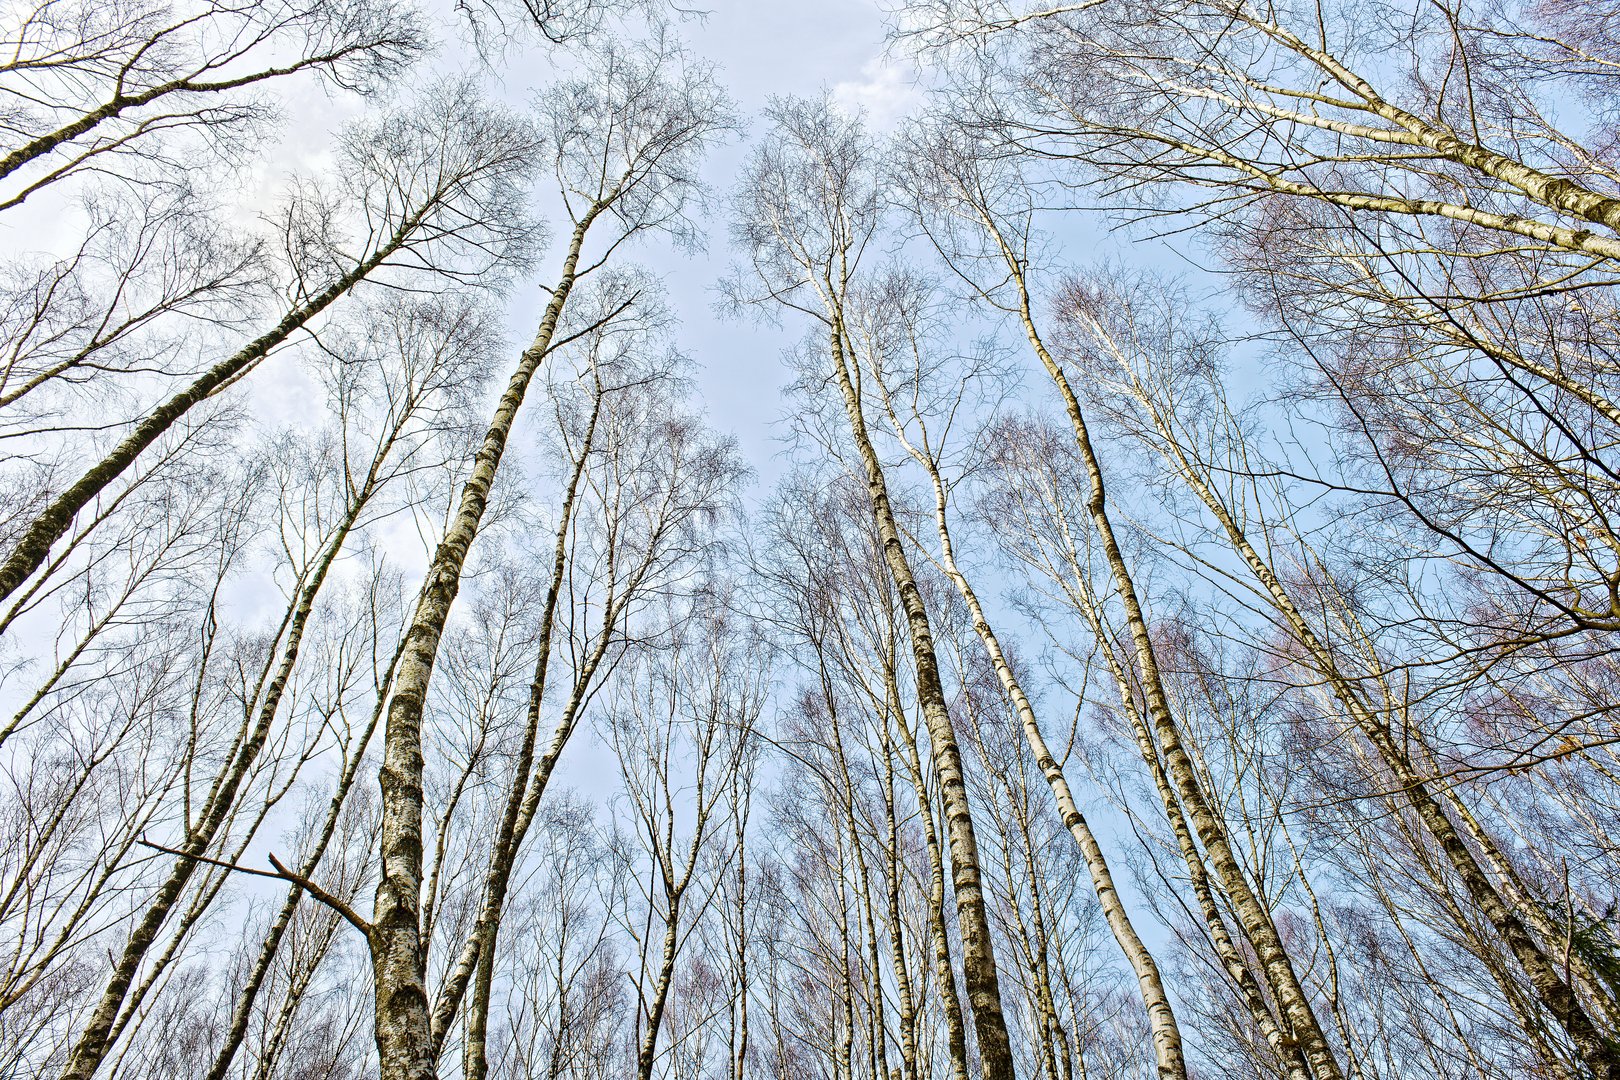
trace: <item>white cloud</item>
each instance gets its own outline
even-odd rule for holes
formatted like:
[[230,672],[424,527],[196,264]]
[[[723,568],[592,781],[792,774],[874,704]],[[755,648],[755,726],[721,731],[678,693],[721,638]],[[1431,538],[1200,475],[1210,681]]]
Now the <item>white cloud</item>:
[[922,91],[916,84],[911,67],[879,55],[862,65],[862,79],[835,83],[832,90],[833,99],[839,106],[849,110],[863,112],[872,128],[878,130],[891,128],[918,108],[922,99]]

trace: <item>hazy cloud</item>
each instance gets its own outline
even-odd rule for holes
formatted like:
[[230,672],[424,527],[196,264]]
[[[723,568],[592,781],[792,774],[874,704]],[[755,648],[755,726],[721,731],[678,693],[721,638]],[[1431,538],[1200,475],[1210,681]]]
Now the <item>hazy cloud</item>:
[[876,56],[862,66],[861,79],[841,81],[833,85],[833,99],[846,109],[863,111],[873,129],[889,129],[918,107],[922,93],[916,82],[913,70],[909,66],[884,56]]

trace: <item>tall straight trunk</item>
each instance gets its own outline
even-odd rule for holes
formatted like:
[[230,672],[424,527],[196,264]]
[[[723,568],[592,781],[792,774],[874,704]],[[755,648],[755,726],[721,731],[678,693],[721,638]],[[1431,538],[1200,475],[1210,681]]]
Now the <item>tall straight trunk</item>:
[[947,1045],[953,1080],[968,1080],[970,1069],[967,1055],[965,1025],[957,990],[949,940],[944,857],[937,830],[933,801],[927,789],[924,769],[915,737],[905,719],[892,654],[885,664],[884,675],[892,712],[903,736],[906,760],[922,826],[930,874],[928,914],[935,971],[939,984],[939,994],[946,1025]]
[[881,979],[880,944],[871,889],[871,877],[859,833],[853,783],[842,747],[842,737],[835,734],[839,760],[843,773],[843,793],[851,847],[856,867],[856,886],[860,900],[861,918],[869,981],[867,1017],[869,1066],[873,1080],[888,1080],[886,1027]]
[[[512,871],[550,780],[592,694],[592,684],[611,650],[620,642],[613,631],[642,586],[651,567],[656,544],[649,545],[646,559],[603,601],[601,634],[576,670],[574,683],[544,752],[530,770],[547,678],[557,598],[562,588],[566,554],[566,533],[575,508],[577,485],[584,474],[584,457],[571,477],[554,552],[553,592],[549,594],[541,634],[542,648],[531,683],[524,746],[520,756],[520,774],[513,781],[487,869],[481,912],[436,1000],[430,1022],[435,1056],[441,1052],[465,993],[472,988],[463,1053],[465,1080],[477,1080],[487,1072],[487,1021],[499,929]],[[591,446],[600,414],[594,409],[584,445]]]
[[[1257,1026],[1292,1080],[1341,1080],[1341,1073],[1288,961],[1268,912],[1255,899],[1240,865],[1232,858],[1221,821],[1214,815],[1184,752],[1154,662],[1142,678],[1157,690],[1144,718],[1133,694],[1132,683],[1115,656],[1099,611],[1087,610],[1087,617],[1117,682],[1123,704],[1181,854],[1217,955]],[[1035,324],[1024,263],[978,190],[959,186],[959,192],[1002,257],[1019,303],[1003,309],[1018,317],[1031,346],[1058,391],[1086,465],[1091,488],[1088,511],[1109,555],[1110,572],[1126,602],[1132,639],[1139,657],[1155,658],[1129,570],[1114,539],[1101,474],[1081,407],[1062,371],[1048,352]],[[1237,950],[1213,890],[1208,867],[1193,835],[1194,829],[1220,841],[1222,857],[1211,856],[1222,891],[1230,881],[1246,899],[1239,911],[1239,929],[1260,959],[1266,982],[1285,1014],[1280,1023],[1243,955]],[[1174,779],[1148,728],[1149,719],[1161,735],[1169,733],[1175,758]],[[1295,1023],[1302,1023],[1306,1037],[1302,1039]],[[1079,567],[1078,552],[1071,550],[1071,558]],[[1274,985],[1279,974],[1285,985]]]
[[1179,1028],[1155,960],[1136,931],[1114,884],[1104,853],[1074,799],[1063,770],[1046,743],[1033,707],[1013,670],[970,582],[957,564],[949,524],[947,490],[934,457],[907,443],[905,448],[930,476],[935,501],[934,518],[939,541],[941,567],[966,603],[975,633],[981,642],[1003,688],[1015,708],[1029,746],[1052,793],[1062,820],[1080,849],[1106,921],[1137,978],[1139,992],[1147,1011],[1158,1073],[1162,1080],[1186,1080],[1186,1066]]
[[844,842],[847,835],[843,827],[837,827],[837,851],[839,855],[837,869],[838,929],[839,962],[842,992],[841,999],[843,1024],[838,1036],[836,1061],[839,1069],[834,1075],[847,1080],[854,1080],[855,1000],[855,980],[851,957],[853,950],[850,927],[847,864],[845,856]]
[[425,977],[426,949],[421,927],[423,781],[422,720],[428,686],[439,644],[472,542],[476,537],[506,444],[532,378],[549,351],[564,305],[574,285],[586,231],[606,206],[599,201],[582,217],[573,232],[560,276],[531,346],[523,352],[492,417],[470,475],[462,490],[458,511],[429,568],[410,625],[385,724],[384,759],[378,776],[382,799],[380,842],[382,865],[369,940],[375,980],[375,1036],[382,1080],[436,1080],[436,1065]]
[[1059,1011],[1052,976],[1053,951],[1047,926],[1048,918],[1040,877],[1031,846],[1027,842],[1023,849],[1025,869],[1031,880],[1034,913],[1037,985],[1043,1017],[1043,1038],[1053,1066],[1052,1080],[1063,1080],[1070,1068],[1070,1041]]
[[[602,407],[600,382],[577,459],[565,489],[553,552],[552,574],[542,613],[535,673],[531,680],[523,742],[495,841],[484,889],[484,905],[467,947],[476,950],[477,964],[463,1050],[463,1074],[466,1080],[483,1080],[487,1072],[487,1020],[494,965],[494,951],[512,867],[539,800],[529,803],[530,783],[550,662],[557,608],[567,570],[567,539],[572,523],[579,485],[587,467]],[[463,990],[467,965],[461,962],[454,971],[431,1023],[437,1053],[450,1026],[448,1021]],[[564,712],[567,723],[546,759],[536,786],[542,793],[572,725],[573,707]],[[604,628],[604,642],[612,635]]]
[[926,607],[912,571],[890,501],[884,469],[869,436],[860,396],[854,382],[841,313],[832,313],[831,353],[856,447],[865,469],[869,499],[881,540],[884,556],[906,615],[912,647],[917,692],[929,733],[935,768],[941,785],[951,857],[952,881],[963,951],[963,976],[975,1028],[984,1080],[1014,1080],[1014,1069],[1010,1041],[1003,1012],[993,945],[984,897],[980,861],[959,746],[949,716]]
[[441,1052],[464,996],[471,990],[464,1047],[464,1076],[469,1080],[487,1073],[487,1026],[500,924],[511,875],[518,854],[560,758],[578,724],[589,693],[589,684],[613,643],[610,636],[604,635],[588,657],[552,734],[548,747],[535,767],[518,812],[511,843],[498,854],[486,876],[484,902],[479,917],[437,999],[429,1022],[435,1056]]
[[731,914],[735,922],[737,968],[735,976],[736,1010],[728,1032],[728,1056],[730,1067],[730,1080],[744,1080],[749,1042],[748,990],[749,986],[748,955],[748,929],[747,850],[748,800],[744,792],[751,794],[751,779],[744,779],[740,773],[734,773],[731,778],[736,874],[736,891]]
[[825,661],[818,646],[819,670],[830,730],[828,741],[837,760],[839,784],[827,783],[829,797],[837,801],[845,826],[844,831],[855,866],[855,887],[861,918],[856,950],[865,949],[867,970],[871,984],[867,989],[866,1023],[868,1043],[868,1067],[873,1080],[888,1080],[887,1055],[883,1009],[878,932],[871,892],[871,877],[861,841],[854,780],[847,754],[840,713]]
[[554,548],[553,578],[543,610],[539,654],[531,681],[523,747],[487,867],[480,915],[441,987],[429,1022],[435,1056],[441,1052],[467,990],[472,990],[463,1049],[463,1072],[465,1080],[479,1080],[487,1071],[487,1021],[499,929],[513,868],[556,766],[580,720],[598,672],[618,640],[613,629],[638,594],[651,567],[656,544],[649,545],[646,558],[605,599],[602,611],[602,632],[577,669],[574,682],[544,753],[533,762],[539,719],[547,685],[557,603],[563,587],[567,552],[567,535],[576,507],[577,494],[600,418],[601,400],[598,396],[587,426],[581,456],[569,478]]
[[882,793],[888,831],[886,897],[890,955],[898,1002],[899,1044],[902,1061],[902,1080],[919,1080],[918,1043],[918,1014],[906,958],[900,898],[902,857],[894,787],[894,748],[889,732],[888,719],[885,715],[881,741],[884,769]]
[[46,559],[52,546],[66,533],[74,517],[130,467],[138,457],[191,409],[250,369],[337,300],[351,290],[410,240],[425,218],[425,208],[405,219],[379,249],[316,295],[290,311],[275,326],[233,354],[220,360],[180,391],[155,407],[104,457],[52,501],[23,532],[11,554],[0,565],[0,601],[11,595]]
[[[1239,949],[1217,899],[1216,888],[1173,783],[1166,770],[1141,707],[1134,694],[1129,673],[1112,650],[1113,640],[1093,600],[1083,593],[1080,598],[1083,613],[1116,684],[1123,709],[1164,810],[1167,821],[1189,875],[1189,881],[1218,960],[1232,981],[1255,1026],[1275,1054],[1290,1080],[1311,1080],[1311,1071],[1296,1041],[1289,1038],[1244,954]],[[1252,951],[1254,947],[1241,922],[1238,927]],[[1071,548],[1068,557],[1078,565],[1078,554]]]
[[1171,781],[1241,926],[1252,944],[1287,1027],[1286,1038],[1298,1045],[1317,1080],[1342,1080],[1342,1070],[1268,909],[1251,884],[1230,843],[1223,821],[1212,805],[1183,742],[1163,684],[1156,652],[1131,572],[1113,530],[1103,475],[1083,412],[1063,371],[1048,351],[1034,323],[1027,287],[1020,271],[1015,282],[1020,298],[1019,313],[1027,338],[1062,398],[1087,475],[1089,488],[1087,509],[1124,610],[1145,709]]
[[[1065,1039],[1051,982],[1051,947],[1041,879],[1033,858],[1028,833],[1029,822],[1020,813],[1020,824],[1027,835],[1022,849],[1024,868],[1031,882],[1033,934],[1030,940],[1033,952],[1032,972],[1041,1019],[1041,1037],[1044,1055],[1049,1063],[1052,1080],[1059,1080],[1059,1059],[1067,1054],[1062,1048]],[[1006,872],[1010,880],[1014,874],[1009,857]],[[1017,914],[1017,920],[1021,933],[1024,929],[1022,914]]]
[[[1015,960],[1023,968],[1027,981],[1024,991],[1024,1006],[1033,1020],[1034,1051],[1037,1075],[1056,1080],[1057,1068],[1053,1032],[1056,1025],[1056,1012],[1046,979],[1049,969],[1044,956],[1049,940],[1045,924],[1039,880],[1033,873],[1033,862],[1026,857],[1023,873],[1030,885],[1028,919],[1024,900],[1015,889],[1021,871],[1014,866],[1015,846],[1021,846],[1026,852],[1033,839],[1029,831],[1029,819],[1017,806],[1018,794],[1010,780],[1000,776],[991,778],[990,784],[1006,793],[1007,803],[999,806],[991,799],[997,820],[1009,816],[1015,820],[999,822],[1000,843],[996,845],[995,854],[1007,887],[1004,917]],[[977,747],[981,760],[988,762],[987,748],[980,742]],[[1014,830],[1022,841],[1021,845],[1015,841]]]

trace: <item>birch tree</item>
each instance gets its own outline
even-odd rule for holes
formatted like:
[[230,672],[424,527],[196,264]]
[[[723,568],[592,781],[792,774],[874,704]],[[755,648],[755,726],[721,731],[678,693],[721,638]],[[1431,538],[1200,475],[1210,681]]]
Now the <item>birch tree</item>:
[[[496,273],[525,254],[532,228],[516,203],[532,164],[533,132],[522,121],[479,100],[471,84],[459,83],[427,96],[412,108],[355,127],[344,139],[336,189],[307,186],[293,190],[276,220],[279,246],[286,259],[278,321],[213,361],[150,407],[78,477],[54,492],[27,524],[21,523],[0,571],[0,598],[9,598],[43,567],[48,574],[66,553],[51,554],[53,547],[73,534],[74,520],[196,407],[252,370],[336,302],[381,270],[440,279]],[[459,117],[457,124],[442,126],[445,115]],[[27,603],[27,590],[13,604]]]
[[[435,1052],[425,974],[419,893],[423,884],[422,709],[439,642],[513,425],[534,375],[553,346],[567,301],[581,275],[591,273],[618,248],[643,232],[681,230],[689,202],[695,197],[693,169],[704,148],[725,129],[725,102],[705,71],[692,69],[673,46],[661,42],[652,53],[605,49],[591,78],[563,84],[548,101],[544,115],[551,167],[559,180],[571,228],[558,275],[533,342],[524,350],[491,417],[450,526],[435,550],[407,635],[405,651],[390,694],[380,781],[383,794],[381,840],[382,870],[367,934],[376,968],[376,1038],[385,1076],[424,1078],[432,1074]],[[587,235],[600,220],[609,233],[595,262],[582,262]]]
[[962,938],[965,982],[985,1076],[992,1078],[1010,1077],[1013,1069],[983,891],[972,812],[967,800],[960,753],[941,685],[929,618],[896,522],[883,465],[871,440],[860,383],[860,359],[848,332],[845,307],[848,291],[881,216],[881,194],[875,182],[873,154],[858,124],[837,116],[823,104],[784,101],[773,111],[778,130],[754,155],[748,176],[736,198],[736,238],[750,264],[734,286],[734,296],[747,302],[777,304],[820,325],[827,336],[827,361],[839,391],[891,575],[906,611],[917,693],[924,708],[936,770],[943,785],[958,924]]

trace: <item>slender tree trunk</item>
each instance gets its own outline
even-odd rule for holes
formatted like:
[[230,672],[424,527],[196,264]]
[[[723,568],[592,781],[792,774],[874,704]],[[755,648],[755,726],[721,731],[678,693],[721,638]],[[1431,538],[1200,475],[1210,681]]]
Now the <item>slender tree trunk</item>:
[[435,1056],[441,1052],[467,989],[474,991],[467,1019],[468,1028],[464,1050],[464,1068],[488,1068],[485,1053],[488,1011],[494,972],[495,947],[498,942],[500,920],[516,857],[563,751],[577,726],[590,682],[613,642],[605,634],[587,660],[553,733],[547,749],[538,762],[519,810],[513,844],[492,863],[487,879],[483,909],[435,1003],[430,1023]]
[[728,1043],[731,1080],[744,1080],[748,1053],[749,1023],[748,1003],[749,975],[747,950],[749,938],[748,930],[747,851],[748,797],[751,793],[751,777],[746,780],[738,773],[731,776],[736,872],[736,892],[732,913],[735,923],[736,959],[737,967],[734,986],[736,995],[735,1018],[728,1033]]
[[424,220],[425,210],[408,217],[377,251],[312,298],[287,313],[278,324],[240,350],[216,363],[181,391],[167,399],[146,416],[104,458],[58,496],[24,530],[11,554],[0,565],[0,601],[11,595],[45,561],[52,546],[66,533],[73,519],[188,411],[247,371],[350,290],[404,245]]
[[586,231],[604,206],[597,202],[574,228],[560,278],[531,347],[524,351],[492,418],[470,475],[463,488],[458,513],[435,554],[413,615],[387,715],[379,783],[382,795],[381,836],[382,872],[376,894],[370,943],[376,990],[374,1026],[382,1080],[436,1080],[436,1067],[425,977],[426,949],[420,922],[423,869],[423,787],[422,720],[428,686],[441,635],[460,584],[461,572],[479,528],[506,442],[533,377],[548,352],[566,301],[573,287]]
[[1322,1028],[1264,901],[1252,888],[1226,834],[1225,827],[1205,793],[1172,712],[1159,670],[1156,652],[1130,570],[1113,531],[1102,472],[1083,413],[1063,371],[1049,353],[1034,324],[1028,293],[1021,274],[1016,282],[1020,295],[1020,313],[1027,338],[1061,395],[1089,479],[1087,508],[1124,609],[1146,711],[1177,793],[1256,954],[1287,1026],[1287,1038],[1297,1043],[1317,1080],[1343,1080],[1337,1057]]
[[652,1000],[647,1009],[647,1027],[638,1045],[637,1068],[637,1080],[651,1080],[656,1056],[656,1046],[671,987],[678,944],[678,923],[680,908],[680,896],[669,896],[657,979],[655,983]]
[[836,720],[834,740],[838,748],[838,756],[843,775],[844,810],[848,821],[848,834],[856,870],[855,884],[860,901],[861,921],[869,976],[867,1019],[869,1065],[873,1080],[888,1080],[887,1054],[879,948],[880,944],[871,892],[871,879],[859,833],[853,782],[843,750],[842,736],[836,732]]
[[[494,972],[494,952],[511,869],[539,799],[528,806],[530,782],[549,667],[557,607],[567,569],[567,538],[571,527],[579,484],[587,467],[602,406],[600,383],[580,449],[579,456],[565,489],[553,553],[552,575],[542,613],[535,673],[531,681],[523,743],[492,853],[490,869],[486,877],[484,906],[470,944],[477,950],[477,965],[463,1051],[463,1074],[466,1080],[483,1080],[487,1072],[487,1028],[489,1001]],[[452,1015],[461,991],[442,994],[432,1025],[437,1053],[449,1028],[448,1020],[439,1023],[441,1010]],[[570,722],[550,752],[537,785],[542,792],[571,726]],[[570,707],[564,717],[570,720],[575,712]],[[465,969],[464,964],[457,964],[457,974]],[[604,642],[612,631],[604,629]]]
[[[1112,649],[1113,641],[1093,601],[1082,593],[1083,612],[1118,689],[1123,708],[1166,815],[1167,821],[1189,875],[1189,880],[1218,959],[1236,987],[1244,1006],[1291,1080],[1311,1080],[1311,1071],[1296,1042],[1287,1036],[1248,962],[1236,945],[1221,908],[1205,862],[1172,781],[1166,771],[1145,717],[1133,691],[1129,674]],[[1077,554],[1071,550],[1070,557],[1078,566]],[[1247,933],[1240,922],[1239,931]]]
[[974,589],[957,564],[949,526],[947,492],[934,457],[906,443],[907,452],[929,473],[935,500],[935,523],[940,546],[942,568],[966,603],[974,628],[1006,693],[1014,705],[1028,743],[1051,790],[1062,820],[1082,853],[1104,916],[1119,946],[1133,970],[1148,1015],[1158,1073],[1162,1080],[1186,1080],[1186,1067],[1179,1028],[1155,960],[1136,931],[1114,884],[1104,853],[1074,799],[1062,768],[1046,743],[1033,707],[1005,656]]
[[832,356],[856,447],[865,469],[868,493],[888,567],[901,599],[910,632],[918,696],[929,731],[935,767],[941,783],[951,855],[952,881],[963,948],[963,974],[978,1042],[984,1080],[1014,1080],[1010,1041],[1003,1013],[993,945],[984,899],[980,862],[960,752],[948,712],[926,608],[909,563],[890,502],[884,470],[869,437],[859,393],[855,385],[841,316],[834,312],[831,340]]
[[970,1072],[966,1044],[965,1024],[957,991],[948,932],[944,855],[937,830],[933,803],[926,786],[924,769],[915,737],[905,723],[895,669],[890,662],[884,673],[897,722],[905,739],[907,762],[922,825],[930,873],[930,885],[928,909],[935,969],[942,1009],[946,1023],[947,1045],[954,1080],[968,1080]]
[[842,1023],[837,1045],[837,1063],[840,1069],[834,1076],[842,1076],[844,1080],[854,1080],[854,1044],[856,1027],[855,1012],[855,977],[851,959],[854,948],[851,941],[848,889],[848,877],[844,851],[845,831],[835,823],[838,833],[837,851],[839,855],[837,875],[839,971],[841,987]]
[[883,796],[888,835],[886,897],[890,955],[898,1002],[899,1040],[903,1080],[919,1080],[919,1069],[917,1046],[918,1015],[906,957],[900,901],[902,857],[894,793],[894,747],[890,737],[888,720],[886,715],[881,740],[884,769]]

